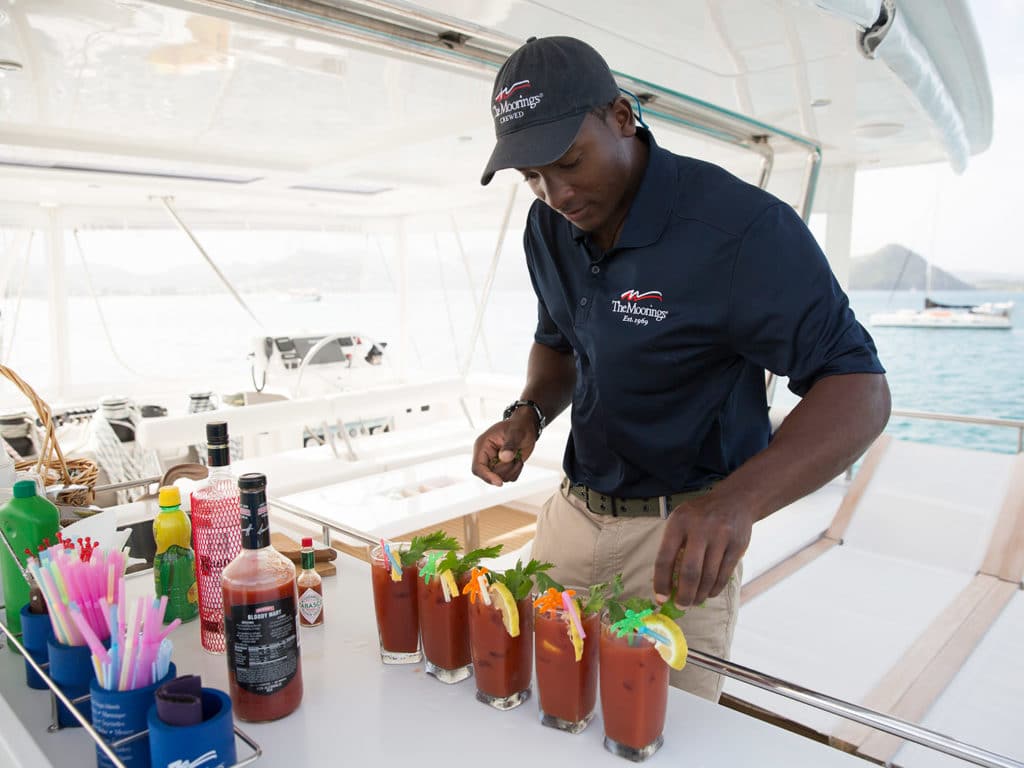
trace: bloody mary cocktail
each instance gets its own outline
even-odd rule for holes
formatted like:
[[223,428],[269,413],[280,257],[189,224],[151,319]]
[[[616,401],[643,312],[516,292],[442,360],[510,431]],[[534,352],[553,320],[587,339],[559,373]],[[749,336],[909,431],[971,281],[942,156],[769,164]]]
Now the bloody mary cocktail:
[[462,588],[468,580],[468,575],[464,574],[456,582],[455,594],[446,586],[442,574],[424,575],[417,585],[420,628],[426,671],[437,679],[449,684],[459,682],[471,676],[473,671],[469,639],[468,616],[469,598],[461,593]]
[[633,631],[620,638],[610,629],[610,619],[603,617],[600,636],[600,694],[605,733],[604,747],[615,754],[637,761],[645,759],[656,752],[663,742],[662,735],[666,711],[670,670],[653,643]]
[[[402,567],[399,580],[393,580],[393,569],[384,556],[382,547],[378,545],[371,550],[371,575],[382,662],[386,664],[407,664],[419,662],[423,657],[420,651],[417,595],[418,567],[414,565]],[[400,550],[409,548],[409,543],[393,543],[396,558]]]
[[531,689],[533,642],[533,610],[530,596],[515,602],[519,618],[519,635],[514,637],[510,635],[505,626],[503,615],[496,602],[489,605],[477,598],[469,607],[470,642],[478,700],[500,709],[512,709],[529,699]]
[[600,618],[596,613],[581,618],[585,636],[582,640],[582,654],[578,662],[569,630],[570,619],[565,610],[550,611],[538,608],[535,615],[535,648],[539,702],[542,724],[574,733],[583,731],[594,715],[597,695],[600,633]]

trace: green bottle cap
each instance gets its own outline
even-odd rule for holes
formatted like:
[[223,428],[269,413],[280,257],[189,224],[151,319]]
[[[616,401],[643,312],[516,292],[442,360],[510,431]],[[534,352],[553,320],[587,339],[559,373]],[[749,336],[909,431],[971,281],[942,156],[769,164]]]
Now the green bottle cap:
[[28,479],[15,482],[13,489],[13,497],[20,499],[33,497],[37,495],[36,488],[36,482],[33,480]]

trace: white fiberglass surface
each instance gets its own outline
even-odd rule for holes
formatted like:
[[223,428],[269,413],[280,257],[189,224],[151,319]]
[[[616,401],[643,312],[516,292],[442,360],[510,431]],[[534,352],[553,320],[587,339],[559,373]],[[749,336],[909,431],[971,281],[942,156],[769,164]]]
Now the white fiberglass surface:
[[856,548],[973,575],[981,565],[997,517],[1008,489],[1014,459],[1013,455],[893,440],[863,495],[844,537],[847,544]]
[[811,494],[784,508],[755,524],[749,546],[743,558],[743,581],[748,583],[775,565],[819,538],[827,530],[841,503],[847,488],[843,480],[837,479]]
[[[1024,657],[1021,653],[1021,640],[1024,636],[1024,595],[1018,590],[956,676],[920,723],[925,727],[1017,760],[1024,761],[1024,732],[1021,728],[1020,700],[1024,685]],[[893,764],[918,768],[957,768],[963,765],[961,761],[915,745],[905,745],[894,757]]]
[[[834,548],[741,608],[731,656],[735,662],[817,691],[856,703],[863,699],[938,614],[969,583],[971,576],[841,546]],[[738,682],[726,681],[725,690],[732,695],[806,725],[828,735],[840,720],[834,716]]]

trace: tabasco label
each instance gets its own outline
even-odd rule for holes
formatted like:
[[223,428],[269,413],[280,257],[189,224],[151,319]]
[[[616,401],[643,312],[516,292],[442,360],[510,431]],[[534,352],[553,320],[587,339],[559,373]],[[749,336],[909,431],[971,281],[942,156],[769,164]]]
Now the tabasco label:
[[323,598],[319,592],[310,587],[305,590],[299,597],[299,611],[303,626],[311,626],[319,624],[322,620]]

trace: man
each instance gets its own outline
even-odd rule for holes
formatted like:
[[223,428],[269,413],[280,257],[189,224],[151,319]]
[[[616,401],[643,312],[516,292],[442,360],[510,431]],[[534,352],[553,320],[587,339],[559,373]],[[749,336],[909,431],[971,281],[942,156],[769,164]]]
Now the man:
[[[538,301],[538,321],[523,395],[475,442],[473,472],[496,486],[517,479],[544,426],[572,403],[571,432],[563,462],[567,479],[539,516],[533,556],[556,563],[555,579],[581,587],[623,573],[627,592],[692,607],[679,622],[692,646],[716,655],[727,656],[739,605],[740,565],[754,523],[818,488],[849,466],[883,430],[891,410],[888,388],[872,339],[857,322],[814,238],[789,205],[709,164],[659,149],[648,129],[640,127],[601,55],[579,40],[557,37],[530,40],[505,61],[495,80],[492,107],[497,143],[481,181],[486,185],[498,169],[516,168],[538,198],[528,216],[523,246]],[[786,377],[802,401],[771,437],[764,379],[764,369]],[[722,690],[720,677],[690,666],[673,676],[673,684],[715,701]]]

